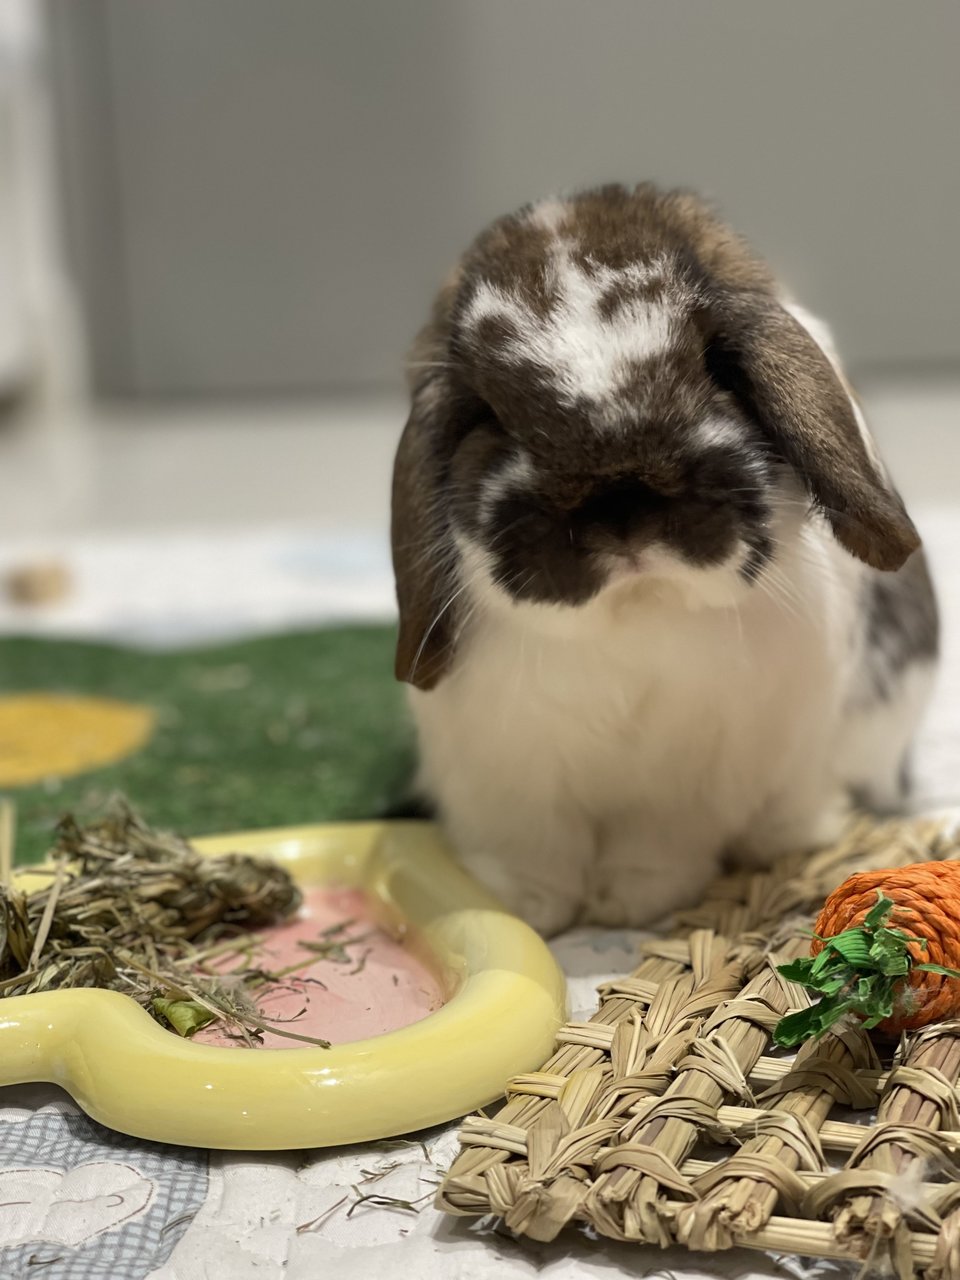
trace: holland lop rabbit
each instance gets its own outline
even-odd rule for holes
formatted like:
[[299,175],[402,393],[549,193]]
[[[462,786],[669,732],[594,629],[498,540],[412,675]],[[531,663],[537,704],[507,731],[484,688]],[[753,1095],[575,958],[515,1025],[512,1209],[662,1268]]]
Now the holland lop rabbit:
[[901,799],[908,746],[928,695],[937,651],[937,609],[917,533],[890,481],[823,326],[787,299],[764,263],[694,195],[614,186],[535,204],[496,222],[476,239],[442,290],[410,362],[412,409],[395,458],[392,535],[400,621],[396,674],[409,685],[420,745],[421,781],[467,868],[546,935],[579,919],[612,925],[649,923],[699,896],[727,852],[754,863],[835,838],[854,794],[886,807]]

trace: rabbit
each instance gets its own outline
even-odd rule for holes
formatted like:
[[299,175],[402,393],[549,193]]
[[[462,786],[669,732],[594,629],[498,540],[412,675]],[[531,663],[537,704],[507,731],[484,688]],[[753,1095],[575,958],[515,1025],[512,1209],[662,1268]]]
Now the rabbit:
[[525,206],[482,232],[442,288],[409,362],[411,409],[395,458],[391,525],[399,620],[395,674],[408,685],[419,744],[419,782],[467,869],[545,936],[577,923],[641,927],[697,900],[728,857],[750,866],[835,840],[849,816],[852,798],[889,809],[903,800],[910,744],[931,688],[938,648],[938,611],[919,536],[890,480],[823,325],[787,298],[762,260],[694,194],[642,185],[604,187]]

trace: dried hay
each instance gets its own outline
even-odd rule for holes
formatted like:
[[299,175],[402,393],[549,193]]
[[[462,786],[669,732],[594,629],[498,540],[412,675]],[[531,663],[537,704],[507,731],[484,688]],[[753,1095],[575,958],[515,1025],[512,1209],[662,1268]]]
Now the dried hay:
[[[265,1031],[326,1048],[328,1041],[297,1033],[262,1015],[256,995],[288,974],[270,974],[255,964],[256,940],[250,932],[288,919],[301,904],[301,893],[286,870],[270,860],[238,854],[203,859],[180,837],[152,830],[118,797],[99,820],[82,827],[69,815],[60,822],[47,866],[30,869],[48,876],[47,884],[28,893],[18,889],[11,876],[13,820],[10,802],[0,804],[0,998],[66,988],[91,987],[119,991],[133,998],[158,1021],[185,1036],[214,1021],[245,1045],[257,1044]],[[335,935],[347,922],[306,951],[300,968],[313,964],[321,947],[343,950],[346,943]]]

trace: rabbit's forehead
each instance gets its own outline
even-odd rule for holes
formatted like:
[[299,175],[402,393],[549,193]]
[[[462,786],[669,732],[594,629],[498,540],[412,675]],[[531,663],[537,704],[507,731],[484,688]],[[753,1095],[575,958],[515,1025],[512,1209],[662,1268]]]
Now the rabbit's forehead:
[[658,293],[648,296],[648,288],[656,286],[655,269],[638,265],[628,275],[605,268],[589,275],[569,254],[557,253],[550,265],[550,303],[542,314],[533,308],[520,291],[510,291],[488,281],[479,281],[464,315],[465,328],[491,349],[489,354],[505,365],[535,366],[540,380],[552,385],[559,401],[572,407],[586,400],[598,402],[613,397],[629,378],[635,365],[668,351],[676,332],[678,317],[669,299]]
[[525,376],[564,409],[592,409],[599,423],[616,415],[616,402],[628,387],[635,393],[640,373],[689,345],[693,294],[674,255],[665,246],[611,234],[606,240],[588,225],[579,225],[576,207],[553,201],[538,206],[490,239],[466,283],[459,320],[461,346],[489,377],[500,373],[514,385],[518,375]]

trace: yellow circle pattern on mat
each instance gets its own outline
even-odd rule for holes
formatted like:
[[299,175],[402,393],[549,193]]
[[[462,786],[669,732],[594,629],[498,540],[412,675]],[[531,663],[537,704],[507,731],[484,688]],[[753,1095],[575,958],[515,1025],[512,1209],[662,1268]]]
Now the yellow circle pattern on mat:
[[135,752],[149,739],[154,725],[154,712],[148,707],[117,701],[77,695],[31,694],[0,696],[0,787],[19,787],[32,785],[48,778],[75,775],[113,763]]

